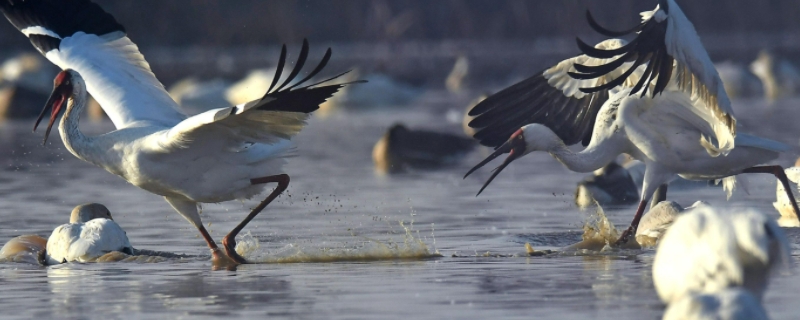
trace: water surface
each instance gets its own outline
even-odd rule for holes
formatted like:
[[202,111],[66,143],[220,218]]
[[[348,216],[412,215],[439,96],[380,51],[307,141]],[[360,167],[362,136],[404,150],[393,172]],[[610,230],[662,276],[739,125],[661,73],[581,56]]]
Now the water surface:
[[[388,112],[336,112],[325,118],[315,118],[297,138],[298,154],[285,169],[292,178],[290,189],[252,222],[246,230],[260,241],[262,255],[279,255],[291,250],[370,250],[369,243],[378,242],[399,248],[411,237],[440,258],[314,263],[279,263],[242,265],[235,271],[212,271],[208,250],[196,231],[161,199],[68,154],[55,132],[45,148],[41,146],[42,133],[30,133],[31,121],[0,123],[0,198],[0,242],[25,233],[48,236],[54,227],[67,221],[71,207],[90,201],[107,205],[136,248],[188,255],[158,263],[121,263],[69,264],[47,267],[18,263],[0,263],[0,306],[6,314],[20,317],[113,318],[243,317],[268,316],[297,319],[336,318],[356,319],[409,318],[438,319],[547,318],[570,319],[658,319],[665,308],[657,298],[650,276],[654,250],[597,256],[508,257],[524,251],[525,242],[539,249],[556,249],[576,241],[588,214],[574,207],[573,191],[584,175],[570,172],[546,154],[529,155],[507,168],[479,198],[474,196],[489,173],[488,167],[463,180],[463,174],[486,155],[485,149],[474,152],[458,166],[437,171],[417,171],[391,176],[376,175],[371,165],[371,147],[389,125],[400,120],[413,127],[460,133],[460,124],[447,120],[447,112],[461,112],[461,106],[444,97],[412,108]],[[727,202],[723,190],[714,187],[670,192],[670,198],[686,206],[701,199],[716,205],[757,208],[776,216],[771,204],[775,196],[775,180],[764,175],[749,179],[748,194],[740,190]],[[793,145],[796,157],[798,133],[788,115],[764,107],[759,101],[738,101],[740,117],[773,121],[770,127],[759,126],[759,121],[742,120],[744,127]],[[800,285],[800,274],[776,276],[765,298],[765,307],[774,319],[795,319],[798,309],[794,293]],[[213,237],[219,241],[258,201],[205,205],[202,216]],[[629,223],[635,207],[605,208],[610,219],[619,227]],[[110,123],[85,124],[82,129],[95,135],[112,129]],[[793,242],[793,252],[797,260],[800,233],[788,229]],[[796,113],[789,103],[777,107]],[[788,154],[779,163],[793,162]]]

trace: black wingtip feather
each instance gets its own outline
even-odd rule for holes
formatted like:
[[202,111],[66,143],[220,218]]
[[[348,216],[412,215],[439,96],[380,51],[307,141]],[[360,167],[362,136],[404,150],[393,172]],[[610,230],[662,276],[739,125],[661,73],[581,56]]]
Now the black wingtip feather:
[[470,110],[469,114],[475,117],[468,125],[473,128],[478,129],[473,137],[483,145],[496,148],[504,143],[510,135],[524,125],[538,123],[545,125],[552,130],[568,145],[591,140],[592,129],[597,113],[607,98],[607,91],[587,96],[580,99],[565,96],[560,90],[549,85],[545,77],[540,73],[509,87],[487,98]]
[[576,41],[580,51],[584,54],[596,58],[605,59],[612,58],[620,54],[625,53],[625,47],[614,49],[609,50],[599,49],[587,44],[578,37],[576,37]]
[[586,16],[587,20],[591,27],[597,32],[603,35],[610,37],[621,37],[641,30],[642,25],[640,24],[628,30],[620,31],[613,31],[601,26],[594,18],[589,10],[586,10]]
[[319,73],[328,63],[333,52],[329,47],[324,56],[314,70],[301,80],[291,86],[284,88],[296,78],[307,59],[309,51],[308,41],[304,39],[303,47],[293,70],[282,84],[273,90],[279,79],[286,60],[287,53],[286,45],[283,46],[276,73],[271,85],[262,99],[249,102],[244,106],[244,110],[255,109],[265,111],[276,111],[309,113],[318,109],[320,104],[324,102],[345,85],[367,82],[361,80],[322,86],[317,85],[336,79],[349,72],[347,71],[322,81],[312,84],[299,87]]
[[[590,67],[579,65],[574,66],[576,71],[569,75],[576,79],[593,79],[606,75],[617,68],[613,67],[636,58],[630,69],[621,76],[603,85],[589,88],[581,88],[580,91],[586,93],[594,93],[612,88],[623,83],[641,65],[647,63],[648,65],[642,76],[632,89],[631,95],[641,92],[643,96],[650,90],[649,86],[653,81],[657,81],[651,91],[653,95],[663,92],[671,79],[674,58],[668,54],[664,41],[668,23],[664,21],[659,22],[653,19],[648,20],[627,31],[619,32],[609,30],[599,25],[592,15],[587,10],[587,19],[592,28],[602,34],[609,36],[620,36],[635,32],[639,32],[634,39],[623,47],[611,50],[604,50],[591,47],[578,39],[578,48],[587,55],[598,58],[609,58],[614,54],[625,52],[625,56],[603,65]],[[661,0],[662,7],[666,12],[667,1]]]
[[309,51],[309,45],[307,39],[304,39],[300,54],[294,68],[290,74],[287,78],[275,91],[279,91],[295,79],[300,72],[304,65],[307,59]]
[[331,57],[332,53],[332,52],[331,48],[328,48],[323,58],[316,68],[304,78],[293,85],[287,88],[287,90],[290,90],[307,81],[312,78],[322,70],[327,64]]
[[285,64],[287,53],[287,48],[285,44],[282,47],[280,56],[278,64],[276,68],[276,73],[269,88],[266,93],[265,96],[269,94],[275,86],[279,80],[282,74]]
[[[590,74],[596,76],[591,78],[596,78],[603,75],[615,70],[624,64],[634,53],[633,52],[629,52],[615,60],[608,63],[595,66],[588,66],[576,63],[572,65],[575,69],[577,71],[584,74]],[[572,76],[572,73],[569,74]]]
[[[46,29],[59,36],[57,37],[38,35],[39,39],[30,38],[33,45],[43,53],[58,47],[60,40],[69,37],[78,32],[97,35],[103,35],[115,32],[126,32],[125,28],[115,20],[113,16],[106,12],[98,5],[88,0],[74,0],[70,1],[56,0],[1,0],[0,9],[8,20],[20,31],[26,28],[36,26]],[[43,42],[41,37],[49,37],[49,41]]]
[[660,69],[658,78],[653,92],[653,96],[662,92],[666,89],[671,78],[673,70],[673,65],[674,59],[663,51],[663,59],[659,65]]

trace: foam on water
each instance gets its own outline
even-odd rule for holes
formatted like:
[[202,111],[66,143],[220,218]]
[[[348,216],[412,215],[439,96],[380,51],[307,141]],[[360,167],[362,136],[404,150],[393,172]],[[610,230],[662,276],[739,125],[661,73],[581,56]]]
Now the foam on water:
[[296,244],[289,244],[275,251],[269,251],[261,247],[260,241],[249,233],[239,236],[237,240],[236,251],[250,262],[261,263],[301,263],[324,262],[357,261],[370,261],[404,259],[418,260],[443,256],[434,249],[434,253],[430,251],[427,244],[422,241],[419,235],[415,236],[411,226],[406,226],[401,220],[399,224],[405,231],[402,240],[398,241],[394,239],[380,240],[352,235],[356,240],[355,245],[336,247],[301,246]]

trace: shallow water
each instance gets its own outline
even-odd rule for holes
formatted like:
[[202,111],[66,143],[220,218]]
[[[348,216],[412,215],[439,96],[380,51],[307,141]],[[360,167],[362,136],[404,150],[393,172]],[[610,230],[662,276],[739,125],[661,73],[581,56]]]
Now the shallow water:
[[[528,242],[536,249],[557,249],[579,240],[584,221],[591,215],[576,208],[572,196],[577,183],[584,175],[569,172],[546,154],[529,155],[507,168],[479,198],[474,196],[490,172],[485,168],[463,181],[462,175],[485,156],[485,150],[473,152],[461,165],[437,171],[419,171],[390,176],[377,175],[371,167],[371,146],[391,123],[401,121],[413,126],[460,133],[460,123],[445,121],[447,109],[462,110],[447,99],[428,99],[420,107],[393,112],[334,113],[324,119],[315,118],[297,138],[298,154],[285,169],[293,178],[287,193],[266,209],[246,230],[260,242],[256,253],[267,258],[293,255],[297,250],[318,258],[323,252],[342,255],[349,253],[373,255],[402,253],[411,236],[412,249],[442,254],[437,258],[331,262],[315,263],[275,263],[238,266],[237,271],[212,271],[208,250],[196,231],[157,196],[149,194],[100,169],[78,160],[65,150],[55,131],[46,147],[40,147],[42,133],[30,133],[30,121],[0,123],[0,163],[3,169],[0,178],[0,243],[20,234],[48,235],[54,227],[67,221],[71,207],[89,201],[107,205],[136,248],[188,255],[156,263],[123,262],[61,265],[46,267],[21,263],[0,263],[0,309],[17,317],[116,318],[263,316],[304,319],[319,318],[373,319],[406,317],[440,319],[538,318],[581,319],[658,319],[663,311],[651,282],[652,249],[600,255],[549,255],[541,257],[516,257]],[[686,206],[701,199],[714,205],[751,206],[777,216],[771,204],[775,196],[775,180],[764,175],[749,179],[749,195],[739,190],[729,202],[720,188],[670,190],[670,198]],[[765,298],[765,307],[774,319],[795,319],[798,308],[793,294],[800,285],[800,273],[775,276]],[[204,206],[202,218],[218,241],[257,203],[253,201]],[[745,101],[736,106],[740,117],[766,117],[777,121],[775,126],[760,129],[766,136],[792,144],[796,155],[798,134],[784,114],[764,110],[759,102]],[[610,219],[618,226],[628,225],[635,207],[604,208]],[[112,129],[110,123],[85,124],[84,132],[99,133]],[[800,233],[788,229],[797,261]],[[789,164],[790,155],[778,162]],[[375,249],[377,242],[389,248]],[[782,106],[789,110],[793,102]]]

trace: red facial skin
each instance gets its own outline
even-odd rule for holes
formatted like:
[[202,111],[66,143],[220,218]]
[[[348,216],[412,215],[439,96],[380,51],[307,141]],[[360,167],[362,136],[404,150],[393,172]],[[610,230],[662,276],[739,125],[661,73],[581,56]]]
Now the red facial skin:
[[44,108],[37,119],[34,128],[34,132],[43,118],[47,110],[51,108],[51,113],[47,129],[45,134],[44,143],[45,143],[55,121],[61,111],[66,107],[68,100],[72,94],[73,89],[72,82],[72,77],[70,73],[65,70],[59,73],[54,80],[54,89]]

